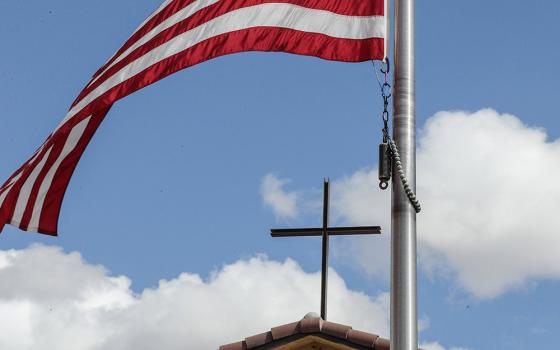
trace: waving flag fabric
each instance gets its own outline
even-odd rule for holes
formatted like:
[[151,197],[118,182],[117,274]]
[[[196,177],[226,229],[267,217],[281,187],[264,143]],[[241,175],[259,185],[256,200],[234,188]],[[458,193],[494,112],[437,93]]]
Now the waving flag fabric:
[[58,219],[63,197],[72,174],[85,148],[112,105],[118,100],[177,71],[219,56],[245,51],[273,51],[314,56],[330,60],[353,62],[385,58],[386,34],[385,0],[167,0],[137,29],[126,43],[96,73],[77,98],[60,124],[28,161],[9,178],[0,189],[0,232],[7,222],[24,230],[56,235]]

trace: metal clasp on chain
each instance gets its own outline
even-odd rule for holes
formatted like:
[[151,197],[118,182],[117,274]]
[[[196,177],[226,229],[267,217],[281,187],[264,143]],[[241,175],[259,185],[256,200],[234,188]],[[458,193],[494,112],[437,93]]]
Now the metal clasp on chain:
[[389,139],[389,129],[388,125],[389,121],[389,111],[388,113],[389,100],[392,96],[392,88],[388,81],[389,80],[390,66],[390,62],[387,57],[381,64],[380,72],[383,74],[383,83],[381,80],[374,62],[372,61],[374,68],[375,73],[379,84],[384,105],[383,112],[382,111],[383,127],[382,131],[383,133],[383,143],[387,143]]

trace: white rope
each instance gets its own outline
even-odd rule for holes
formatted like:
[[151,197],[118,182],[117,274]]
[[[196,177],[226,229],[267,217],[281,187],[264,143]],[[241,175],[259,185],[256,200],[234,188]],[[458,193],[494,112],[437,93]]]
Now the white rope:
[[412,190],[410,186],[407,178],[404,171],[396,143],[391,139],[389,139],[389,144],[390,148],[396,168],[404,188],[405,192],[407,195],[417,214],[421,212],[421,206],[415,194]]

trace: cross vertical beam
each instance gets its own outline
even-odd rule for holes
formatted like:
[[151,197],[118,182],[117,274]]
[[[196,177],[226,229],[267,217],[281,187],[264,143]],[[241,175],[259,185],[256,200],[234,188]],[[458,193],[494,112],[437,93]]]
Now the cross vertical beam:
[[325,178],[324,183],[323,210],[323,224],[321,228],[307,228],[285,229],[271,229],[271,237],[293,237],[322,236],[322,247],[321,302],[321,319],[327,320],[327,301],[328,279],[329,238],[332,235],[359,235],[380,234],[382,229],[378,226],[340,227],[329,227],[330,186],[329,180]]
[[322,268],[321,291],[321,318],[326,321],[327,313],[327,291],[328,287],[327,283],[328,275],[329,243],[329,233],[328,235],[329,218],[330,194],[329,196],[330,187],[330,183],[328,179],[324,179],[323,216],[322,244]]

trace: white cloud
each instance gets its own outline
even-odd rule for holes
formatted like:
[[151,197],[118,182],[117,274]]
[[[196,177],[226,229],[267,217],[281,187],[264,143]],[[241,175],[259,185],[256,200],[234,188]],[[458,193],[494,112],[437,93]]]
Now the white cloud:
[[421,333],[430,328],[430,324],[431,325],[429,317],[425,315],[424,315],[418,319],[418,332]]
[[261,194],[264,204],[271,208],[278,219],[288,219],[297,217],[298,211],[297,203],[298,197],[297,193],[293,192],[286,192],[282,187],[289,182],[288,180],[280,179],[273,174],[267,174],[263,179],[261,185]]
[[426,343],[420,344],[420,347],[426,350],[445,350],[445,349],[442,345],[437,342],[430,342]]
[[382,227],[382,235],[363,237],[353,237],[340,243],[338,248],[335,252],[336,257],[343,256],[345,261],[353,261],[366,272],[377,277],[388,279],[390,264],[390,205],[390,189],[383,191],[379,189],[377,170],[371,171],[364,169],[356,172],[352,175],[334,182],[332,188],[333,197],[331,203],[336,220],[355,225],[377,225]]
[[[544,130],[526,126],[516,117],[509,115],[500,115],[492,110],[482,110],[472,114],[461,112],[442,112],[433,117],[426,126],[421,139],[418,161],[423,170],[418,173],[421,193],[428,200],[426,214],[421,219],[422,241],[428,249],[443,256],[458,273],[458,282],[478,297],[494,297],[509,289],[518,287],[535,278],[560,278],[560,218],[557,214],[560,192],[560,141],[548,142]],[[431,264],[437,268],[441,261],[432,259]]]
[[[20,251],[0,251],[0,302],[0,348],[14,350],[56,350],[216,349],[218,345],[235,341],[267,330],[274,326],[299,320],[306,312],[319,310],[320,273],[306,273],[294,261],[276,262],[261,256],[227,265],[206,280],[195,274],[185,273],[172,280],[162,280],[156,288],[143,290],[141,294],[135,294],[130,288],[130,280],[124,276],[112,277],[104,267],[90,265],[77,253],[66,254],[56,247],[34,246]],[[329,281],[329,315],[330,320],[387,336],[389,332],[389,295],[383,293],[374,298],[349,289],[335,271],[331,270]]]
[[[436,342],[428,342],[420,345],[421,348],[425,350],[445,350],[445,346],[444,348],[440,343]],[[465,348],[453,347],[452,347],[448,349],[451,350],[469,350]]]
[[[430,273],[451,273],[461,287],[479,298],[492,298],[512,289],[527,287],[538,278],[560,278],[560,217],[557,213],[560,192],[560,140],[548,141],[544,130],[524,125],[516,116],[500,114],[489,108],[474,113],[462,112],[441,112],[429,119],[420,134],[417,161],[418,196],[423,205],[423,210],[418,216],[418,234],[420,258],[423,268]],[[381,265],[388,266],[389,211],[390,205],[388,194],[377,189],[377,169],[360,171],[336,183],[339,198],[336,207],[346,222],[354,224],[381,224],[386,226],[384,243],[372,240],[354,246],[348,255],[357,257],[357,263],[375,274]]]

